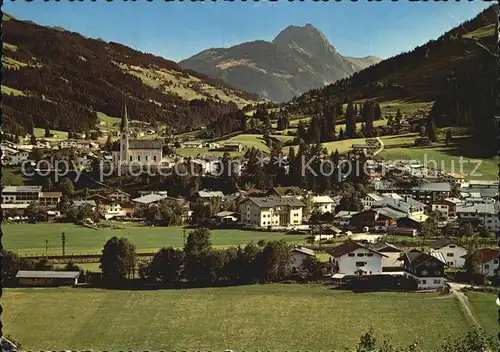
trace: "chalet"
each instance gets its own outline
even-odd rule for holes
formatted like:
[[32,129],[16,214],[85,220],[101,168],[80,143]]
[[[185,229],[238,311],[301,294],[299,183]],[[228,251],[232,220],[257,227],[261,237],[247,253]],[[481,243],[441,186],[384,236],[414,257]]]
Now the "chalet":
[[403,256],[403,266],[406,273],[417,281],[417,290],[441,290],[445,285],[444,270],[445,266],[447,266],[446,261],[440,252],[436,252],[426,253],[415,250],[405,253]]
[[156,204],[163,200],[168,198],[168,196],[159,194],[152,193],[154,194],[149,194],[132,199],[132,202],[136,204],[137,205],[147,205]]
[[419,214],[417,215],[411,215],[398,219],[396,223],[397,227],[402,228],[414,229],[418,231],[420,231],[424,222],[429,218],[426,214]]
[[226,151],[241,152],[243,149],[243,147],[241,143],[226,143],[222,145],[221,148],[222,149]]
[[24,286],[73,286],[78,284],[78,279],[80,275],[79,271],[72,272],[66,271],[29,271],[19,270],[15,277],[19,280],[19,285]]
[[203,143],[199,141],[198,142],[192,141],[186,141],[188,142],[184,142],[182,145],[183,148],[196,148],[200,149],[203,148]]
[[[475,253],[478,258],[478,263],[480,268],[480,272],[486,277],[493,277],[498,275],[499,267],[499,262],[500,250],[496,249],[484,248],[485,249],[480,249]],[[461,259],[465,260],[465,256]]]
[[360,212],[352,211],[341,211],[334,215],[334,223],[339,225],[341,227],[346,227],[350,226],[351,218],[355,215],[359,213]]
[[350,220],[350,225],[354,227],[359,230],[365,228],[365,227],[378,229],[381,230],[386,230],[390,226],[395,226],[398,219],[402,218],[406,216],[406,214],[397,210],[387,207],[382,207],[380,208],[375,208],[363,211],[353,215]]
[[500,230],[500,221],[498,218],[498,214],[499,212],[495,204],[487,204],[465,203],[466,204],[456,205],[456,214],[459,220],[463,221],[467,221],[479,224],[483,226],[486,230],[494,232]]
[[130,201],[130,197],[131,195],[127,193],[120,190],[116,190],[111,193],[107,195],[107,198],[115,201],[122,202],[128,202]]
[[304,260],[311,257],[315,257],[315,253],[313,250],[303,247],[299,246],[295,246],[291,251],[291,259],[287,269],[289,272],[294,273],[303,269]]
[[237,223],[239,219],[239,214],[235,212],[229,211],[222,211],[214,215],[218,223]]
[[58,205],[62,197],[62,192],[40,192],[38,201],[40,205],[43,205],[49,207],[54,207]]
[[401,256],[403,252],[400,248],[396,247],[396,246],[386,242],[378,243],[371,246],[372,249],[386,256],[382,258],[382,271],[386,271],[401,270],[403,263],[401,259]]
[[218,198],[222,201],[223,198],[224,200],[224,193],[223,193],[220,191],[199,191],[198,194],[198,199],[202,201],[205,204],[210,204],[210,200],[214,198]]
[[327,212],[332,213],[335,211],[335,207],[336,205],[334,201],[331,197],[327,196],[315,196],[313,197],[312,198],[313,208],[322,214],[327,213]]
[[441,176],[442,183],[443,182],[448,182],[448,183],[461,185],[462,184],[465,182],[465,176],[460,173],[456,172],[449,172],[447,173],[443,173]]
[[363,205],[365,209],[370,209],[372,206],[374,202],[380,201],[384,199],[384,197],[383,196],[376,193],[368,193],[362,200]]
[[448,239],[439,240],[432,244],[432,249],[436,251],[441,252],[445,258],[447,263],[449,267],[454,268],[463,268],[465,263],[464,257],[466,256],[467,252],[466,248],[457,244],[455,241]]
[[304,206],[305,206],[303,202],[293,197],[249,197],[240,202],[239,206],[241,217],[241,223],[245,225],[262,227],[275,226],[283,226],[287,227],[291,225],[302,225],[302,211]]
[[[352,240],[349,240],[334,248],[330,254],[332,255],[332,265],[335,273],[347,276],[369,275],[382,273],[382,264],[383,258],[387,258],[387,256],[373,249]],[[337,275],[337,278],[341,279],[340,275]]]
[[423,214],[426,207],[426,205],[417,201],[406,195],[401,199],[397,199],[390,197],[384,197],[380,200],[376,201],[372,203],[372,208],[387,207],[391,208],[398,211],[402,212],[408,215],[416,215]]
[[98,202],[98,210],[99,214],[107,220],[117,217],[122,217],[126,216],[126,215],[125,211],[123,211],[120,203],[119,202],[108,199],[103,199]]
[[408,195],[417,200],[425,204],[429,204],[433,201],[449,197],[451,190],[451,185],[448,183],[423,183],[419,185],[409,186],[399,185],[389,182],[384,181],[380,181],[375,183],[375,190],[381,193],[386,193],[395,192],[399,194],[404,194]]

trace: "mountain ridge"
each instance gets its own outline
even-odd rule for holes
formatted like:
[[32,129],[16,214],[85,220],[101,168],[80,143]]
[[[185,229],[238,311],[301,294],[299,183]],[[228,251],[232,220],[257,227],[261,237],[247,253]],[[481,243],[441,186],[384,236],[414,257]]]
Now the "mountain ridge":
[[256,40],[242,43],[226,48],[210,48],[203,51],[179,62],[180,67],[191,69],[221,79],[236,88],[260,95],[265,98],[281,102],[286,101],[313,88],[318,88],[348,76],[380,60],[373,56],[367,56],[368,59],[362,58],[346,58],[341,55],[320,30],[308,22],[305,26],[289,25],[278,33],[272,41]]

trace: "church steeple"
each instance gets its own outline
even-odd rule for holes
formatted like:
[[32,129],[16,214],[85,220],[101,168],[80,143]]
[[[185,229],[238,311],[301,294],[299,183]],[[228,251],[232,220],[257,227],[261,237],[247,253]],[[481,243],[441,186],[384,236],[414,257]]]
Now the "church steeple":
[[128,133],[128,116],[126,103],[125,101],[124,108],[124,114],[121,121],[121,126],[120,130],[122,133],[125,132],[126,129]]
[[127,164],[129,161],[129,140],[128,119],[128,115],[127,111],[126,102],[125,101],[124,110],[124,114],[121,121],[120,140],[120,161],[121,165]]

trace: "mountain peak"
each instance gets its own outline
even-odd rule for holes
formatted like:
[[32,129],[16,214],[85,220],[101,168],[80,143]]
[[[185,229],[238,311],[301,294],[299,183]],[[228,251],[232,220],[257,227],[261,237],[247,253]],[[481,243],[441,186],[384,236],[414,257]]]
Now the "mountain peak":
[[309,54],[322,56],[326,53],[336,53],[335,48],[330,43],[324,34],[318,29],[311,24],[309,22],[303,26],[290,25],[283,30],[274,38],[273,43],[279,46],[286,47],[292,46],[309,53]]

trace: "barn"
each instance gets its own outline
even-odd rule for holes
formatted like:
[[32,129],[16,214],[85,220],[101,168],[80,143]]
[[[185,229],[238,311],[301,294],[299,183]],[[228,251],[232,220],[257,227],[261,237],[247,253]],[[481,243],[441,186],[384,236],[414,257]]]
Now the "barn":
[[16,276],[18,280],[20,286],[72,286],[78,284],[78,279],[80,275],[80,271],[29,271],[19,270]]

